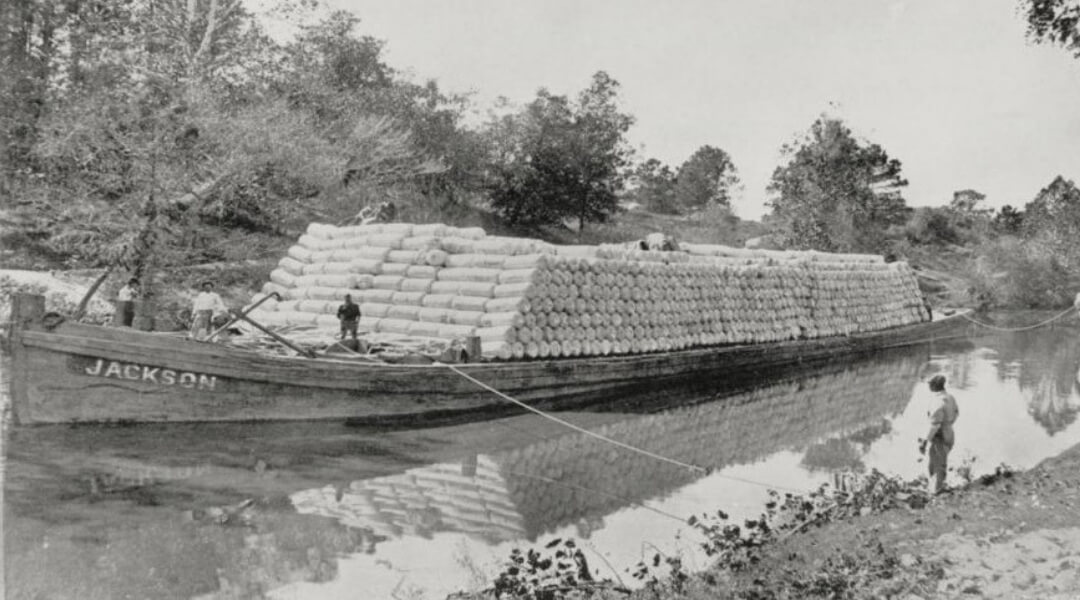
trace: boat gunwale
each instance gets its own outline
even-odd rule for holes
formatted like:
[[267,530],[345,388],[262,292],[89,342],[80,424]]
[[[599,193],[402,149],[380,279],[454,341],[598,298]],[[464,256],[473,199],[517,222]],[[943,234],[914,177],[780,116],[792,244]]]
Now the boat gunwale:
[[[155,333],[84,324],[73,324],[77,331],[61,332],[27,329],[20,332],[24,344],[56,352],[80,355],[78,351],[64,349],[51,342],[60,339],[91,341],[104,346],[114,345],[139,346],[143,340],[167,341],[160,350],[181,349],[203,357],[264,362],[269,369],[276,365],[293,367],[298,364],[312,364],[350,372],[383,372],[445,369],[449,366],[472,372],[493,372],[526,369],[561,368],[582,365],[608,364],[622,366],[653,363],[660,359],[672,360],[731,354],[747,351],[762,352],[800,348],[825,348],[859,344],[892,336],[955,324],[971,310],[961,310],[943,318],[856,334],[762,343],[721,345],[625,355],[587,356],[457,363],[444,363],[437,361],[427,364],[368,363],[322,355],[315,358],[296,356],[270,355],[249,349],[164,336]],[[91,335],[96,331],[108,331],[130,339],[113,339]],[[919,340],[903,340],[900,345],[916,344]],[[871,347],[875,349],[889,348],[893,345],[886,344]],[[72,324],[62,324],[61,329],[72,328]],[[925,341],[942,340],[946,337],[935,337]]]

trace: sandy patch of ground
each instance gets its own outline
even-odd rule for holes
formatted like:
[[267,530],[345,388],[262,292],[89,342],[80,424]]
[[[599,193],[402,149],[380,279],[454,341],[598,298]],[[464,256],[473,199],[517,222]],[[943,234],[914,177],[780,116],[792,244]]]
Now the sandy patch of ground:
[[[52,311],[67,312],[77,306],[94,280],[94,275],[83,272],[70,274],[58,271],[39,271],[0,269],[0,281],[9,280],[21,285],[42,288],[46,297],[46,309]],[[114,306],[101,295],[104,290],[100,290],[91,301],[87,310],[90,320],[99,321],[114,313]],[[7,292],[0,295],[0,319],[7,321],[10,309]]]

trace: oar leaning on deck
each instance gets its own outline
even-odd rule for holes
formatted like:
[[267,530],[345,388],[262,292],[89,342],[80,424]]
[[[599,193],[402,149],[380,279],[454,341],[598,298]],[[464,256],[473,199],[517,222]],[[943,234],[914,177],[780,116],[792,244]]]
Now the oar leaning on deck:
[[265,327],[248,317],[246,313],[242,312],[233,312],[234,316],[239,319],[247,322],[286,346],[309,358],[316,358],[316,354],[311,350],[300,347],[289,340]]
[[244,316],[249,314],[267,300],[273,298],[278,301],[281,301],[281,296],[276,292],[272,292],[250,306],[238,315],[234,312],[232,318],[225,324],[209,334],[206,340],[211,341],[223,331],[233,325]]

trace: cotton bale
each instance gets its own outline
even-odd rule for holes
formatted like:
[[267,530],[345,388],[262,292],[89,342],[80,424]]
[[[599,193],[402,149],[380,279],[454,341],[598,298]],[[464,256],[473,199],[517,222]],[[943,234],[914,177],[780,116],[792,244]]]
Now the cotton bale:
[[453,297],[449,307],[457,310],[484,312],[486,302],[490,301],[488,298],[479,296],[469,296],[459,295]]
[[421,306],[432,308],[440,308],[447,309],[452,307],[453,300],[458,296],[453,294],[435,293],[426,294],[421,301]]
[[419,305],[400,304],[396,303],[391,305],[386,314],[386,318],[394,319],[413,320],[413,321],[418,320],[418,316],[421,309]]
[[502,269],[505,257],[501,255],[491,255],[483,254],[470,253],[466,254],[448,254],[444,266],[452,268],[481,268]]
[[481,344],[481,354],[485,358],[495,360],[509,360],[513,357],[512,348],[513,344],[501,342],[493,342],[490,344]]
[[517,340],[516,333],[513,327],[508,326],[496,327],[485,327],[481,326],[476,328],[475,335],[481,339],[483,346],[495,342],[500,342],[511,343]]
[[451,255],[465,254],[469,254],[473,253],[473,249],[474,241],[467,238],[455,236],[448,236],[440,239],[439,241],[441,249]]
[[368,243],[370,246],[383,247],[390,249],[400,249],[404,236],[396,233],[380,233],[371,235],[368,238]]
[[287,288],[294,287],[298,278],[284,269],[282,268],[276,268],[270,274],[270,279],[272,282]]
[[444,281],[458,281],[477,282],[496,283],[501,272],[501,269],[484,268],[444,268],[439,271],[437,275],[438,279]]
[[421,264],[410,265],[406,272],[406,276],[410,278],[434,280],[437,276],[439,269],[433,266]]
[[479,325],[484,328],[518,326],[524,324],[524,318],[522,314],[518,312],[507,312],[495,313],[485,312],[481,317]]
[[472,282],[462,281],[458,287],[457,293],[460,295],[481,297],[484,298],[490,298],[494,296],[494,290],[497,284],[484,282]]
[[369,302],[391,304],[395,290],[385,289],[379,289],[374,288],[356,291],[352,294],[354,298],[358,303],[365,302]]
[[484,313],[480,311],[472,310],[462,310],[456,309],[448,312],[447,317],[447,323],[457,325],[466,325],[476,327],[481,326],[482,320]]
[[349,263],[351,272],[358,274],[369,274],[371,275],[382,274],[382,266],[383,262],[379,259],[375,258],[361,258],[353,258]]
[[400,289],[403,292],[418,292],[424,294],[429,293],[434,280],[425,278],[424,279],[408,277],[408,276],[401,282]]
[[302,312],[322,314],[327,313],[327,314],[336,312],[336,305],[334,302],[325,300],[302,300],[297,302],[296,310]]
[[401,242],[401,248],[404,250],[411,250],[424,251],[439,247],[439,240],[432,236],[414,236],[404,238]]
[[439,327],[439,337],[447,339],[454,339],[465,338],[474,335],[476,327],[468,325],[446,324],[441,324]]
[[510,283],[508,284],[501,284],[493,286],[492,291],[492,296],[497,298],[514,297],[536,297],[541,295],[540,287],[531,283]]
[[467,227],[463,228],[458,228],[456,232],[457,237],[474,240],[477,240],[483,238],[487,235],[483,228],[477,227]]
[[399,290],[404,277],[400,275],[387,275],[378,275],[373,278],[373,288],[380,289]]
[[485,301],[484,306],[485,312],[491,313],[514,312],[526,313],[530,312],[531,304],[527,298],[522,297],[520,298],[507,297],[505,298],[492,298]]
[[404,277],[406,274],[410,265],[405,263],[384,262],[380,266],[380,275],[390,275]]
[[275,293],[282,297],[284,297],[289,288],[273,281],[267,281],[261,288],[262,293],[267,294],[271,294]]
[[407,333],[412,336],[425,337],[440,337],[440,325],[436,323],[417,321],[413,321],[407,329]]
[[437,249],[431,249],[423,252],[421,262],[430,266],[439,267],[444,266],[449,256],[445,251]]
[[405,319],[383,318],[378,320],[375,326],[375,331],[382,333],[408,334],[409,328],[415,321]]
[[389,311],[393,306],[392,304],[371,302],[363,302],[358,304],[362,316],[377,318],[384,318],[388,316]]
[[349,288],[328,287],[316,286],[307,288],[307,297],[311,299],[325,300],[337,302],[341,302],[345,295],[352,295],[353,291]]

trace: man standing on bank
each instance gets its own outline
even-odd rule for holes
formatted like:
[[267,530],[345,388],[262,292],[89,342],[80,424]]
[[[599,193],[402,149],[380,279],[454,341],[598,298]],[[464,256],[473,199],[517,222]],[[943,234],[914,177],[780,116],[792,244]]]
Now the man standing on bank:
[[919,440],[919,454],[925,454],[929,443],[929,489],[932,496],[945,491],[945,483],[948,455],[954,444],[954,433],[953,426],[958,416],[958,407],[953,396],[945,391],[946,378],[942,375],[937,375],[929,380],[929,388],[933,395],[928,408],[930,427],[926,438]]
[[117,292],[117,308],[114,320],[118,326],[131,327],[133,323],[134,313],[134,300],[139,292],[139,282],[137,278],[132,278]]
[[352,302],[351,295],[345,295],[344,300],[344,304],[340,305],[337,312],[337,316],[341,325],[340,334],[342,340],[346,339],[346,335],[350,332],[353,339],[357,339],[358,323],[361,313],[358,305]]
[[215,314],[227,313],[228,309],[219,295],[213,291],[214,283],[207,281],[202,284],[202,291],[194,298],[192,310],[193,317],[190,335],[193,339],[203,340],[211,333],[212,319]]

